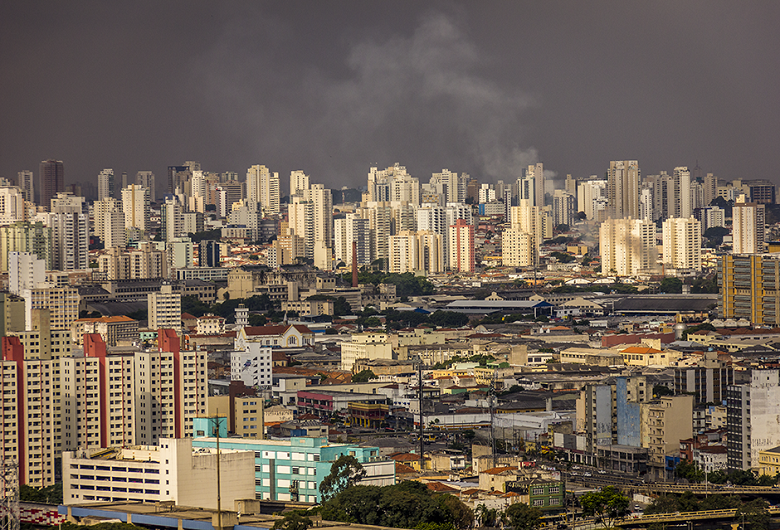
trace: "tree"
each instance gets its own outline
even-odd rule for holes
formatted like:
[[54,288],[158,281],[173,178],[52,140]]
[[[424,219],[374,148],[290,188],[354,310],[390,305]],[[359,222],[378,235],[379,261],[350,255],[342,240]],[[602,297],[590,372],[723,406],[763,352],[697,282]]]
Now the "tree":
[[354,456],[342,455],[333,463],[330,472],[322,481],[319,488],[323,501],[326,501],[348,488],[353,486],[365,476],[366,472],[363,467]]
[[351,305],[347,302],[345,297],[341,296],[334,300],[334,317],[338,317],[346,315],[352,315],[352,310]]
[[306,530],[313,525],[313,521],[308,517],[302,514],[301,511],[294,511],[283,514],[284,518],[275,522],[273,526],[273,530]]
[[667,277],[662,280],[659,286],[659,290],[665,293],[682,293],[682,289],[683,283],[679,278]]
[[666,386],[662,385],[654,385],[653,388],[653,398],[657,397],[659,398],[663,396],[670,396],[674,395],[674,392]]
[[614,526],[614,522],[623,517],[629,513],[629,498],[622,494],[618,489],[613,486],[606,486],[600,491],[587,493],[579,497],[583,515],[595,517],[597,523],[601,524],[606,528],[610,528]]
[[558,262],[563,263],[569,263],[575,261],[575,257],[570,254],[565,252],[555,251],[550,254],[551,257],[555,258]]
[[29,502],[53,504],[61,504],[63,501],[63,483],[57,483],[50,486],[41,488],[37,488],[22,484],[19,488],[19,499],[24,502]]
[[198,243],[205,240],[221,240],[221,229],[215,229],[213,230],[205,231],[201,232],[191,233],[188,236],[193,243]]
[[479,522],[479,527],[495,527],[498,519],[498,511],[494,508],[487,508],[485,504],[481,504],[476,507],[475,512],[476,517]]
[[438,503],[442,510],[450,515],[451,524],[456,528],[460,530],[464,530],[468,529],[472,526],[474,519],[474,511],[466,505],[458,498],[449,494],[443,494],[436,497]]
[[716,226],[708,228],[702,235],[707,239],[706,247],[711,248],[716,248],[720,246],[723,242],[724,236],[729,234],[729,230],[728,228]]
[[524,503],[516,503],[507,508],[506,515],[514,530],[531,530],[538,527],[540,521],[543,513],[538,508],[532,507]]
[[353,375],[351,381],[354,383],[364,383],[372,379],[377,379],[376,375],[373,371],[369,370],[364,370]]
[[683,331],[682,338],[683,340],[687,340],[689,334],[698,331],[702,330],[713,331],[718,331],[712,324],[708,323],[703,323],[698,325],[687,328]]
[[748,523],[751,530],[765,530],[769,527],[770,517],[768,510],[768,505],[766,501],[760,498],[743,504],[735,513],[735,518],[739,520],[743,519]]

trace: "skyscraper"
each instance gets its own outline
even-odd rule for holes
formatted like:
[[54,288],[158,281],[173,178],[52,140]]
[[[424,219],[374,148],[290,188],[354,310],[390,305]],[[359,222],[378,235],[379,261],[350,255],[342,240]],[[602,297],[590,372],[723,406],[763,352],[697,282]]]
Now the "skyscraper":
[[23,193],[23,197],[25,201],[34,202],[35,200],[34,193],[35,189],[34,182],[34,176],[32,171],[28,170],[18,171],[18,184],[21,189]]
[[310,177],[300,170],[296,170],[291,172],[290,177],[290,196],[298,194],[304,195],[305,191],[309,189],[310,185]]
[[125,214],[122,209],[122,203],[112,197],[107,198],[97,201],[93,204],[94,228],[94,233],[100,238],[103,243],[105,248],[117,247],[124,248],[127,244],[127,235],[125,229]]
[[675,167],[673,174],[674,187],[673,206],[673,217],[683,218],[688,219],[692,214],[691,179],[690,173],[687,167]]
[[186,165],[184,166],[168,166],[168,175],[167,194],[173,194],[178,189],[183,189],[184,182],[189,179],[191,172]]
[[639,187],[640,171],[637,160],[627,160],[625,161],[611,161],[607,174],[608,217],[615,219],[632,218],[636,219],[640,217],[639,202]]
[[544,207],[545,183],[543,167],[543,163],[536,163],[538,164],[528,166],[526,172],[526,179],[533,180],[534,186],[534,206],[538,206],[540,209]]
[[475,269],[474,228],[472,224],[468,223],[465,219],[458,219],[455,223],[448,228],[449,249],[450,257],[449,261],[451,270],[462,272],[473,273]]
[[701,271],[701,223],[693,217],[687,218],[671,218],[663,221],[663,262],[665,266],[674,269],[688,271],[692,270]]
[[150,202],[156,202],[156,195],[155,186],[156,186],[154,173],[151,171],[138,171],[136,175],[136,184],[149,190],[149,198]]
[[733,254],[745,254],[760,253],[764,252],[765,226],[765,205],[756,203],[744,203],[744,195],[734,204],[733,211]]
[[134,228],[144,232],[149,229],[150,211],[150,189],[136,184],[132,184],[122,190],[122,208],[124,212],[125,228]]
[[38,215],[44,218],[46,223],[52,230],[52,238],[53,268],[60,271],[79,270],[84,270],[88,267],[89,221],[89,214],[84,212],[84,197],[73,197],[68,193],[58,193],[56,198],[51,199],[51,213]]
[[259,204],[264,216],[276,214],[280,213],[280,181],[278,172],[272,173],[265,165],[254,165],[247,170],[246,180],[247,190],[247,197],[250,204]]
[[98,200],[102,200],[113,196],[114,186],[114,173],[113,169],[107,168],[101,171],[98,176]]
[[62,161],[50,159],[41,162],[39,168],[39,185],[37,191],[39,195],[38,200],[38,204],[48,208],[50,207],[51,199],[56,197],[57,193],[65,191],[64,182],[64,167]]
[[637,219],[608,219],[601,224],[600,231],[600,251],[602,259],[602,275],[632,276],[642,273],[652,273],[656,268],[657,249],[655,236],[656,226],[652,221]]

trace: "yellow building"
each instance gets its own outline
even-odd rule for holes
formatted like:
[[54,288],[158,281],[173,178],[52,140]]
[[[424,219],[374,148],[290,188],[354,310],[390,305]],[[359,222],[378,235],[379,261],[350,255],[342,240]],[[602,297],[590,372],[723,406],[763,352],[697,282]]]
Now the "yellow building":
[[734,254],[721,257],[718,262],[718,277],[720,292],[718,303],[718,312],[721,319],[748,319],[752,324],[776,326],[780,324],[780,254]]
[[780,472],[780,446],[767,450],[759,451],[759,464],[758,471],[760,475],[766,475],[773,476]]
[[669,366],[679,359],[680,353],[673,350],[660,350],[646,346],[641,345],[639,346],[632,346],[619,351],[625,364],[631,366]]

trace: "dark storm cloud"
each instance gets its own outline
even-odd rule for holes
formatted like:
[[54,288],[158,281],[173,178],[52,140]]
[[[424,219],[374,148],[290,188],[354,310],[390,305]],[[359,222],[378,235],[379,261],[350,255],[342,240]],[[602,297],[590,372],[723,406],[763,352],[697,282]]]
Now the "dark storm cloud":
[[476,74],[481,55],[452,18],[440,13],[423,15],[409,36],[383,35],[353,43],[344,56],[345,75],[334,76],[321,68],[283,69],[280,76],[268,54],[246,53],[254,47],[243,40],[254,36],[226,33],[210,51],[193,62],[194,72],[208,72],[199,86],[215,123],[221,123],[224,131],[260,159],[298,165],[330,184],[355,183],[366,173],[370,163],[406,162],[411,158],[459,170],[475,168],[488,177],[517,175],[517,168],[536,160],[536,152],[516,141],[522,131],[521,116],[531,100],[515,88],[503,87]]
[[591,2],[345,2],[4,2],[0,4],[0,175],[13,176],[21,169],[36,169],[41,159],[53,157],[65,160],[67,180],[93,180],[103,166],[131,173],[148,168],[163,176],[166,166],[199,159],[207,170],[244,172],[249,165],[262,162],[283,175],[302,168],[316,180],[334,186],[363,184],[369,165],[400,162],[422,180],[443,166],[489,180],[518,176],[523,165],[538,159],[560,176],[602,174],[610,159],[637,158],[645,174],[696,163],[725,178],[775,178],[774,150],[780,133],[780,104],[775,94],[779,81],[780,38],[774,26],[780,17],[780,3],[693,1],[633,3],[607,0]]

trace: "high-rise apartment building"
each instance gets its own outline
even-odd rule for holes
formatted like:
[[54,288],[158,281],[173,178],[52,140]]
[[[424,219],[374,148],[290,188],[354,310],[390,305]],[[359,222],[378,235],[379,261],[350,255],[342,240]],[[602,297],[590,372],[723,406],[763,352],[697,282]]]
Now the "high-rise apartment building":
[[414,272],[418,270],[418,259],[419,254],[418,241],[415,233],[406,231],[389,237],[389,272],[394,273],[399,273]]
[[9,257],[9,292],[18,296],[22,296],[24,291],[41,287],[45,287],[46,277],[46,262],[37,257],[35,254],[26,252],[10,252]]
[[148,319],[150,329],[156,329],[167,328],[175,330],[181,330],[181,294],[178,292],[174,292],[172,285],[168,284],[163,284],[158,292],[150,292],[148,296]]
[[513,267],[527,267],[534,266],[536,262],[536,247],[533,236],[514,226],[503,232],[501,241],[502,245],[502,265]]
[[650,274],[656,271],[657,265],[656,226],[651,220],[630,219],[608,219],[601,224],[600,231],[600,251],[602,262],[602,274],[618,276],[633,276],[641,274]]
[[692,216],[688,218],[671,218],[664,221],[662,226],[663,234],[663,262],[666,268],[682,271],[701,271],[701,223]]
[[191,170],[185,165],[183,166],[169,166],[168,171],[167,194],[173,194],[178,190],[183,191],[185,182],[191,177]]
[[98,176],[98,200],[102,200],[113,196],[115,184],[114,183],[114,170],[110,168],[106,168],[101,171]]
[[290,178],[290,197],[299,194],[303,196],[310,186],[310,176],[305,174],[302,170],[291,171]]
[[519,206],[512,207],[511,212],[511,228],[526,233],[530,235],[533,247],[533,263],[538,263],[538,254],[540,245],[545,238],[545,231],[543,213],[539,207],[532,205],[531,199],[520,199]]
[[441,173],[433,173],[430,183],[433,186],[438,186],[445,197],[445,202],[450,203],[465,203],[469,175],[464,173],[460,175],[447,169],[442,169]]
[[675,167],[673,173],[674,192],[672,204],[673,204],[672,216],[679,218],[689,218],[692,213],[691,176],[687,167]]
[[138,171],[136,175],[135,184],[139,187],[149,190],[149,198],[150,202],[156,202],[157,198],[156,193],[156,182],[154,173],[151,171]]
[[721,403],[727,399],[726,391],[728,386],[734,383],[734,369],[724,360],[718,359],[718,353],[714,351],[703,352],[699,365],[693,366],[682,366],[674,368],[674,394],[681,394],[685,393],[694,395],[696,404],[709,403]]
[[336,219],[334,222],[334,247],[336,263],[343,262],[347,267],[351,267],[353,260],[353,241],[355,244],[355,249],[356,253],[355,257],[358,267],[368,265],[372,262],[371,245],[372,236],[371,232],[369,219],[365,219],[356,214],[347,214],[345,219]]
[[525,181],[533,181],[533,206],[539,207],[540,209],[544,207],[545,185],[544,172],[542,163],[536,163],[538,164],[528,166],[525,172]]
[[78,291],[75,287],[38,287],[22,291],[22,295],[25,299],[25,321],[27,330],[33,329],[34,311],[42,309],[49,311],[51,329],[62,330],[68,330],[73,322],[78,319],[80,298]]
[[659,175],[650,175],[643,179],[646,185],[652,189],[653,199],[653,220],[664,219],[675,216],[675,209],[676,205],[675,194],[675,183],[674,178],[665,171],[661,171]]
[[158,334],[158,351],[144,351],[135,354],[134,375],[136,381],[135,422],[136,444],[155,445],[160,437],[179,438],[193,436],[192,419],[206,412],[206,402],[208,391],[206,372],[207,354],[202,351],[181,351],[181,340],[172,329],[161,329]]
[[313,264],[322,270],[330,270],[333,268],[332,259],[333,237],[333,213],[332,194],[330,189],[326,189],[323,184],[314,184],[310,186],[309,197],[312,203],[313,226],[314,236],[314,248],[313,256],[315,263]]
[[52,268],[59,271],[80,270],[87,270],[88,262],[89,224],[89,214],[84,211],[84,198],[74,196],[69,193],[58,193],[56,197],[51,199],[51,213],[38,214],[38,219],[43,221],[52,231]]
[[39,195],[38,200],[38,204],[43,206],[49,208],[52,198],[56,197],[57,193],[65,192],[64,177],[64,162],[50,159],[41,162],[39,168],[39,184],[36,191]]
[[711,173],[707,173],[703,180],[703,198],[705,206],[709,206],[713,200],[718,197],[718,178]]
[[3,397],[3,409],[0,435],[3,441],[0,445],[0,460],[17,460],[19,483],[35,487],[45,487],[55,483],[55,445],[58,437],[55,416],[55,408],[57,397],[55,361],[34,359],[25,360],[24,349],[18,337],[3,336],[0,387]]
[[461,218],[448,227],[449,251],[450,256],[449,261],[450,270],[461,272],[473,273],[475,269],[474,226]]
[[52,250],[52,229],[41,222],[29,222],[25,221],[6,226],[0,226],[0,272],[9,272],[9,262],[8,257],[11,252],[26,252],[34,254],[39,258],[45,261],[46,270],[52,270],[53,257]]
[[199,243],[199,267],[221,267],[221,260],[223,243],[213,240],[204,240]]
[[247,171],[246,180],[248,201],[252,204],[258,204],[264,216],[278,214],[280,210],[280,181],[278,172],[272,173],[265,165],[253,165]]
[[161,236],[164,241],[170,241],[177,237],[181,237],[187,235],[184,231],[184,223],[182,205],[174,198],[168,199],[161,206]]
[[314,203],[305,196],[295,195],[291,197],[291,202],[288,207],[288,218],[289,228],[294,235],[303,239],[305,248],[305,257],[309,258],[313,258],[314,239]]
[[607,174],[608,217],[616,219],[632,218],[636,219],[640,217],[639,206],[639,193],[640,171],[637,160],[627,160],[625,161],[611,161]]
[[593,220],[598,218],[598,212],[606,210],[607,196],[607,180],[589,180],[578,183],[578,211],[584,212],[588,220]]
[[553,196],[553,224],[556,226],[564,224],[567,225],[572,225],[576,220],[576,198],[574,195],[562,190],[555,190]]
[[149,223],[150,215],[150,195],[151,189],[137,184],[132,184],[127,187],[122,189],[122,208],[124,215],[125,227],[129,229],[135,229],[142,233],[146,232],[150,227]]
[[35,202],[35,192],[34,175],[32,171],[28,170],[18,171],[18,185],[22,191],[24,200],[30,202]]
[[719,285],[718,316],[723,319],[745,319],[756,325],[780,326],[780,254],[772,253],[770,254],[735,254],[721,256],[718,261],[718,281]]
[[151,279],[168,278],[167,256],[165,251],[156,250],[150,242],[140,242],[137,249],[130,249],[110,248],[98,257],[98,271],[103,279],[110,280],[145,279]]
[[84,334],[84,349],[77,354],[48,359],[29,359],[19,336],[2,337],[2,359],[0,363],[0,389],[3,393],[3,420],[0,424],[0,458],[18,460],[20,483],[38,487],[53,485],[55,460],[64,451],[136,445],[155,445],[161,436],[180,438],[192,435],[192,419],[206,411],[206,352],[180,351],[180,338],[169,329],[159,332],[158,351],[123,350],[119,352],[110,351],[99,334]]
[[759,466],[759,452],[776,447],[780,444],[780,424],[777,420],[777,405],[780,401],[780,370],[764,370],[752,369],[750,373],[749,383],[729,385],[727,389],[727,465],[730,470],[748,470]]
[[118,247],[123,248],[127,245],[126,221],[125,214],[122,209],[122,203],[111,196],[93,203],[94,230],[94,234],[98,236],[103,243],[104,248]]
[[765,249],[764,245],[765,235],[765,205],[757,203],[747,203],[738,199],[733,207],[732,214],[733,224],[732,222],[733,254],[739,254],[762,253]]
[[25,220],[24,192],[18,187],[0,187],[0,225],[5,225]]

